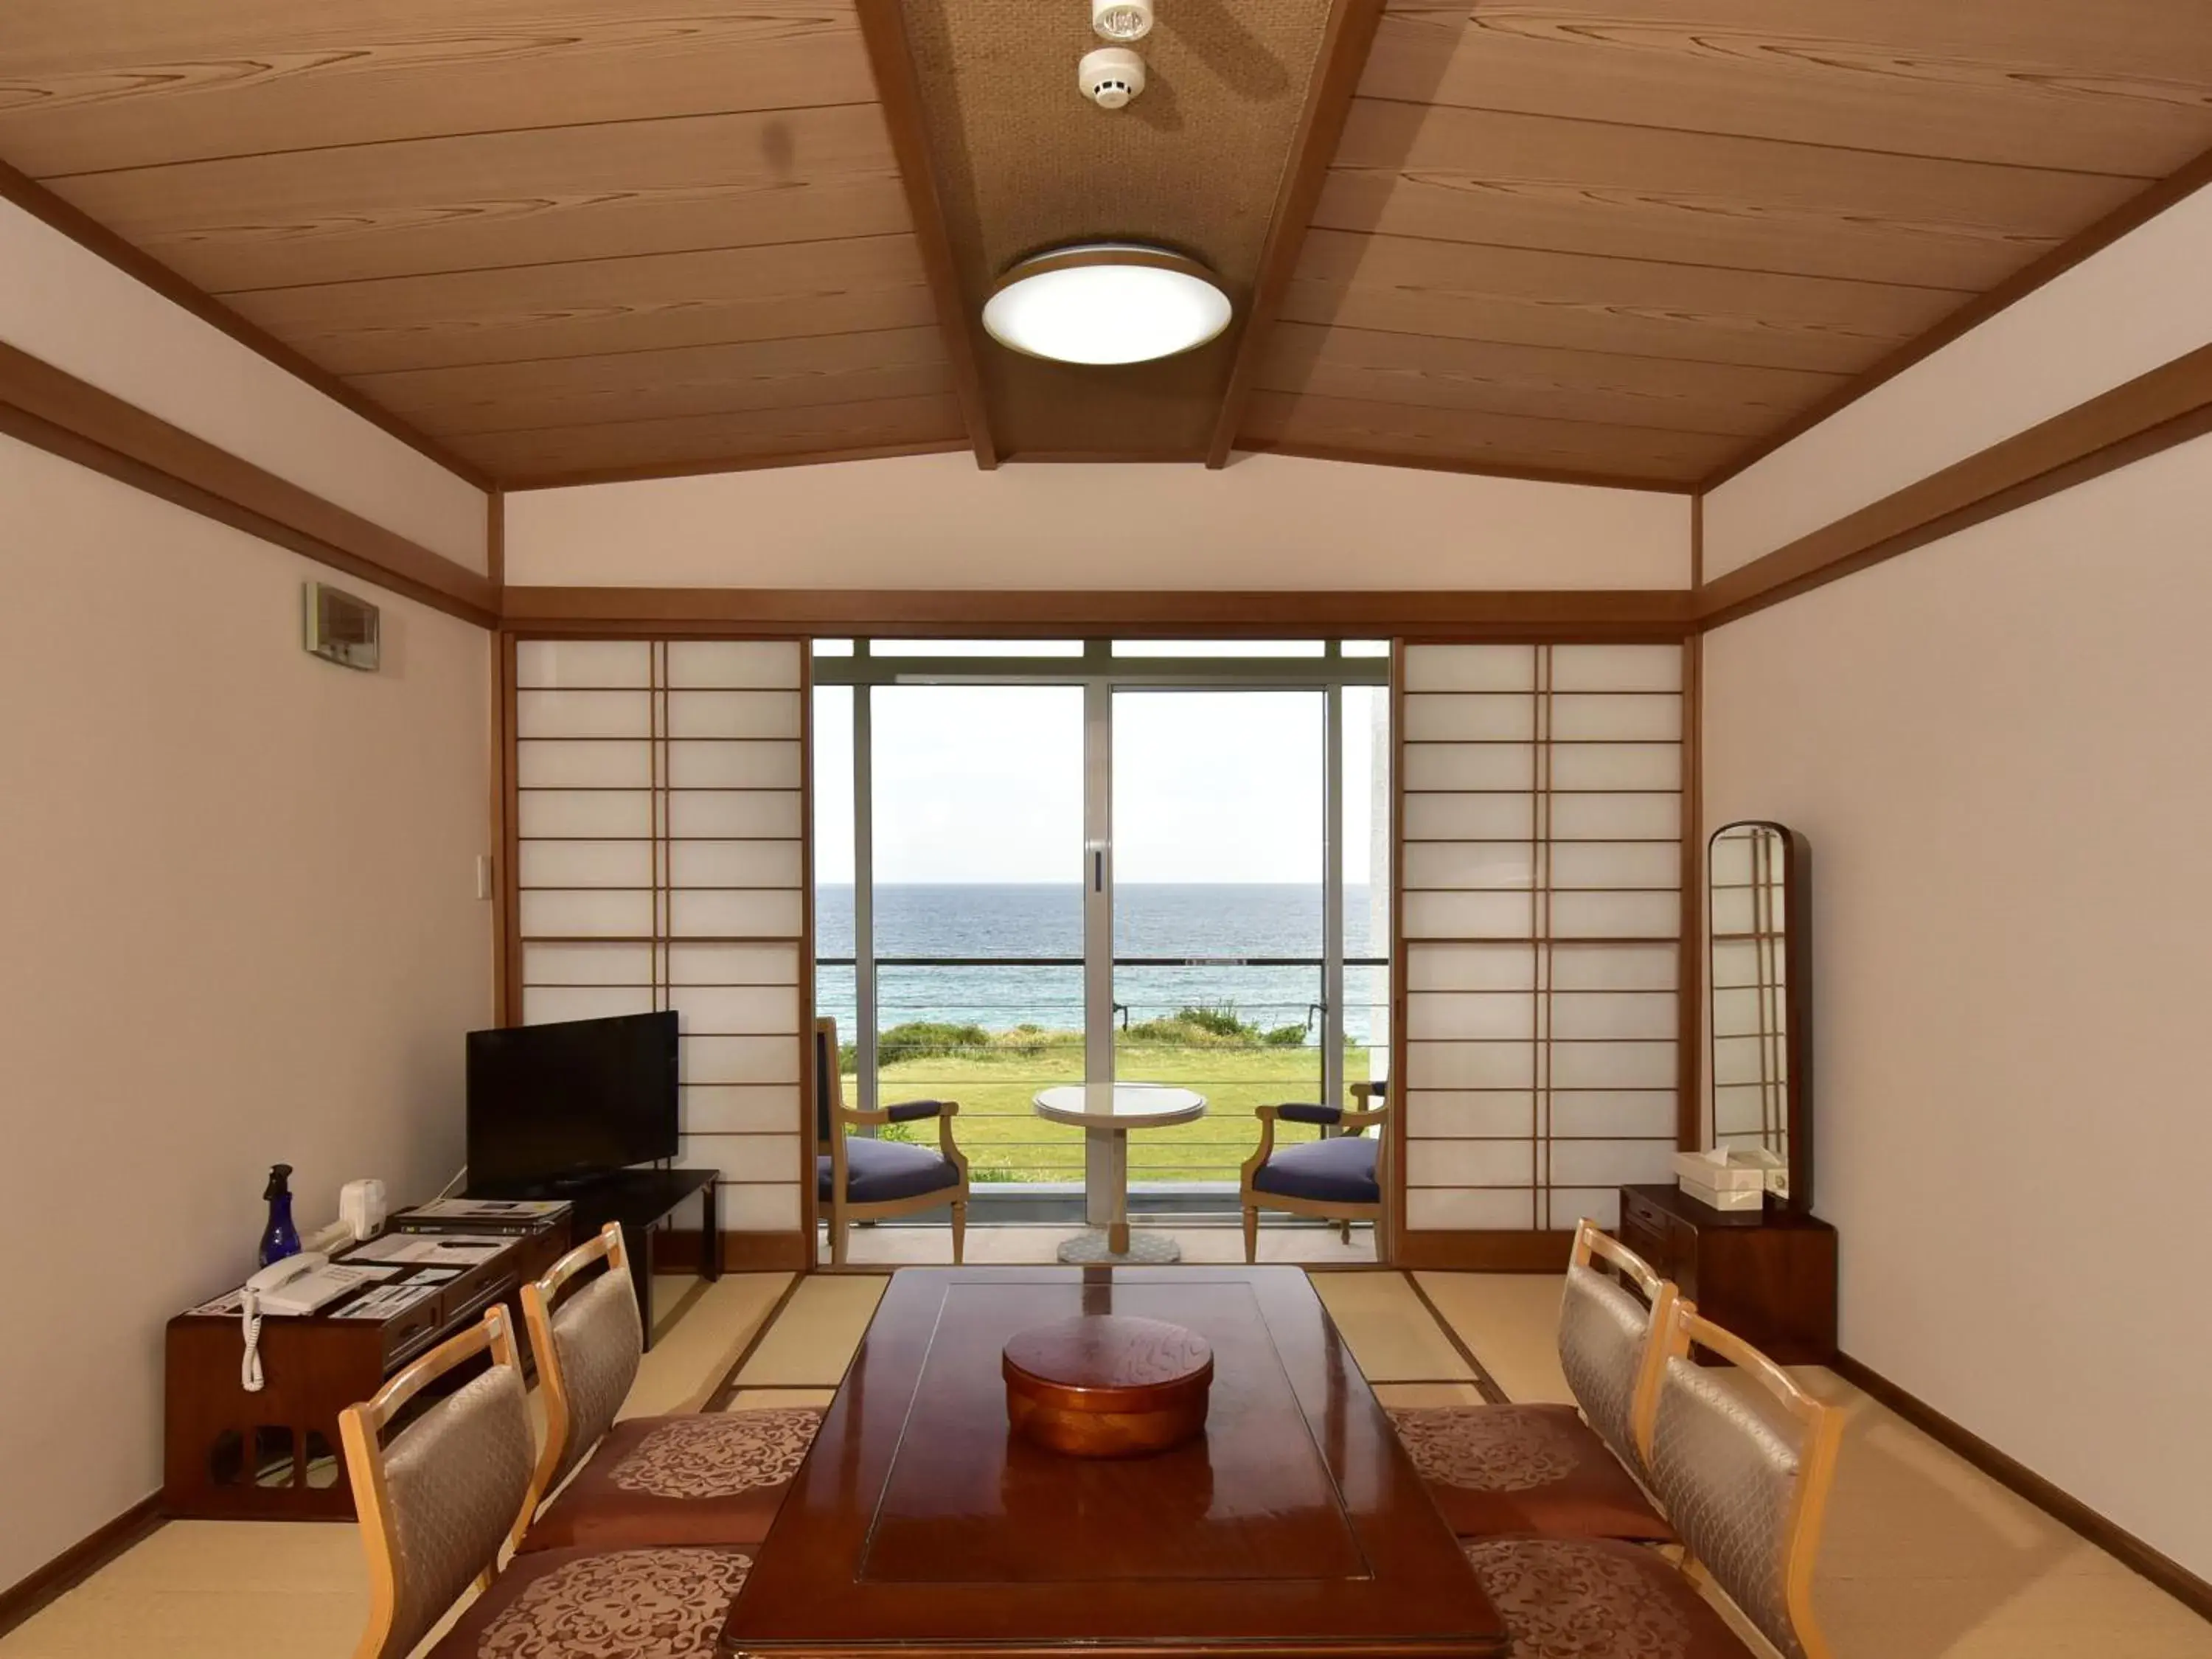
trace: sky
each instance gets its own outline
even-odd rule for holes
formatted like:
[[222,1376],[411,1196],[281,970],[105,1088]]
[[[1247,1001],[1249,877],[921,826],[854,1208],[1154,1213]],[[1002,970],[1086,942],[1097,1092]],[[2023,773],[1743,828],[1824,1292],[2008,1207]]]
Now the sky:
[[[875,873],[878,883],[1079,883],[1084,866],[1083,690],[1074,686],[890,686],[873,691]],[[1124,883],[1319,883],[1322,869],[1323,699],[1319,691],[1120,691],[1114,701],[1114,872]],[[828,884],[853,879],[851,689],[824,685],[815,691],[817,878]],[[1374,824],[1370,770],[1381,687],[1346,690],[1346,880],[1365,880]]]

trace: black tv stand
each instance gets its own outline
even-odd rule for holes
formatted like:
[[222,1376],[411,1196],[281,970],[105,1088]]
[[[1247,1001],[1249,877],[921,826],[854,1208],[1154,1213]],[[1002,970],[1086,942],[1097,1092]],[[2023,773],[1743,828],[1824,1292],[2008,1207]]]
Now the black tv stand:
[[571,1238],[580,1244],[612,1221],[622,1225],[647,1350],[653,1346],[654,1320],[653,1291],[654,1241],[659,1224],[695,1194],[702,1197],[701,1273],[709,1281],[720,1278],[722,1258],[718,1200],[719,1171],[710,1169],[629,1170],[545,1185],[532,1190],[470,1191],[471,1197],[561,1199],[572,1205]]

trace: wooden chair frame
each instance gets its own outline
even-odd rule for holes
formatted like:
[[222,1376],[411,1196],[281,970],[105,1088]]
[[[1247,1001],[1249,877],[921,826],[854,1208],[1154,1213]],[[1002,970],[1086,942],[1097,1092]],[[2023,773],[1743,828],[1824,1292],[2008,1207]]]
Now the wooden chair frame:
[[866,1111],[843,1103],[836,1024],[834,1018],[822,1018],[816,1021],[817,1039],[827,1055],[826,1073],[821,1085],[829,1090],[830,1144],[826,1149],[832,1160],[831,1194],[828,1212],[833,1267],[846,1265],[848,1229],[853,1222],[874,1220],[915,1213],[950,1203],[953,1263],[963,1262],[967,1206],[969,1192],[969,1164],[953,1138],[953,1121],[959,1110],[957,1101],[940,1101],[936,1115],[941,1153],[958,1171],[957,1185],[901,1199],[860,1204],[848,1201],[847,1131],[849,1127],[884,1126],[895,1121],[891,1107]]
[[[1812,1397],[1778,1364],[1735,1334],[1697,1315],[1693,1303],[1677,1297],[1655,1348],[1660,1350],[1662,1370],[1667,1359],[1688,1357],[1693,1344],[1721,1356],[1765,1388],[1802,1428],[1798,1476],[1784,1532],[1786,1606],[1791,1626],[1808,1659],[1832,1659],[1832,1652],[1814,1617],[1811,1601],[1814,1571],[1833,1482],[1844,1422],[1842,1412]],[[1656,1429],[1659,1391],[1656,1382],[1637,1419],[1638,1451],[1649,1466]],[[1686,1552],[1681,1570],[1694,1579],[1711,1577]]]
[[[397,1373],[368,1401],[347,1407],[339,1416],[339,1429],[369,1568],[371,1613],[355,1659],[401,1659],[384,1651],[392,1635],[398,1605],[398,1547],[393,1528],[380,1437],[410,1401],[428,1384],[481,1354],[489,1352],[493,1364],[520,1369],[520,1358],[509,1316],[502,1306],[488,1309],[481,1323],[442,1343]],[[479,1591],[489,1586],[499,1570],[497,1552],[474,1581]]]
[[545,1406],[546,1434],[521,1510],[509,1536],[510,1547],[519,1546],[544,1500],[550,1497],[569,1453],[575,1425],[571,1392],[553,1341],[552,1315],[560,1291],[592,1262],[605,1259],[607,1272],[629,1283],[628,1251],[620,1222],[609,1222],[592,1238],[561,1256],[542,1277],[521,1287],[520,1302]]
[[[1377,1229],[1377,1260],[1387,1258],[1382,1235],[1389,1207],[1389,1139],[1387,1130],[1378,1138],[1376,1172],[1379,1201],[1370,1204],[1352,1204],[1293,1197],[1256,1190],[1254,1176],[1273,1154],[1280,1105],[1262,1103],[1255,1109],[1261,1131],[1257,1148],[1240,1169],[1240,1198],[1247,1262],[1256,1261],[1259,1217],[1263,1208],[1340,1222],[1347,1241],[1352,1222],[1371,1220]],[[1346,1109],[1334,1123],[1324,1127],[1324,1136],[1363,1133],[1367,1127],[1384,1125],[1391,1107],[1380,1093],[1382,1085],[1354,1085],[1378,1100],[1377,1105],[1364,1109]]]
[[1651,1310],[1650,1331],[1632,1393],[1630,1433],[1638,1455],[1648,1468],[1648,1435],[1650,1420],[1656,1417],[1659,1382],[1664,1373],[1668,1323],[1680,1300],[1679,1288],[1588,1217],[1578,1220],[1570,1258],[1574,1267],[1586,1267],[1601,1260],[1627,1279],[1640,1291]]

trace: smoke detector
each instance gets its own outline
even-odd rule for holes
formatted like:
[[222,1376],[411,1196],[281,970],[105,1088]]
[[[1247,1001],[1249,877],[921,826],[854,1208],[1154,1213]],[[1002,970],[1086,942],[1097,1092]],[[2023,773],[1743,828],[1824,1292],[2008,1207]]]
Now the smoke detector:
[[1096,34],[1107,40],[1125,44],[1139,40],[1149,33],[1153,24],[1153,9],[1150,0],[1091,0],[1091,22]]
[[1119,46],[1097,48],[1085,54],[1079,64],[1079,83],[1084,94],[1104,110],[1121,109],[1143,91],[1146,84],[1146,69],[1142,58],[1133,51]]

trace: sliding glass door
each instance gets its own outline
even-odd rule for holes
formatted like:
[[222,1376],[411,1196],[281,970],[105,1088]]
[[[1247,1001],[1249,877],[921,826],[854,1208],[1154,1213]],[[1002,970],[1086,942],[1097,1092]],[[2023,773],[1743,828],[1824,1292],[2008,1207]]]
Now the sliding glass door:
[[1113,695],[1113,985],[1115,1077],[1188,1088],[1207,1097],[1208,1116],[1196,1123],[1141,1134],[1130,1147],[1131,1179],[1139,1184],[1227,1181],[1256,1141],[1255,1105],[1322,1099],[1327,834],[1326,697],[1322,690],[1122,690]]
[[839,1021],[848,1095],[862,1104],[930,1096],[960,1101],[959,1135],[977,1181],[1062,1203],[1113,1173],[1087,1167],[1082,1133],[1036,1117],[1032,1097],[1050,1085],[1116,1079],[1175,1084],[1207,1096],[1206,1119],[1133,1137],[1128,1178],[1144,1194],[1226,1192],[1257,1139],[1252,1109],[1262,1102],[1342,1100],[1346,1085],[1381,1074],[1387,996],[1387,659],[1318,641],[1238,648],[1078,642],[851,641],[816,658],[817,1002]]

